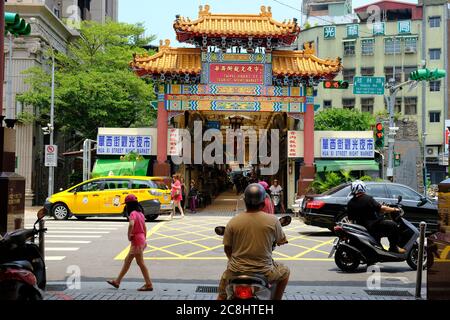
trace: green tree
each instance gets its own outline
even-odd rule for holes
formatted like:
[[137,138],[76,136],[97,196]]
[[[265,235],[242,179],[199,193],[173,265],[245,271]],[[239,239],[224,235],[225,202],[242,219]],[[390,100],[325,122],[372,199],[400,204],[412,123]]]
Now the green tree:
[[338,108],[330,108],[317,113],[315,117],[315,129],[321,131],[362,131],[371,130],[371,127],[376,124],[376,120],[374,116],[366,112],[362,112],[355,110],[344,109]]
[[[150,125],[155,117],[155,111],[151,109],[150,103],[154,98],[153,85],[137,77],[129,67],[129,63],[132,58],[133,53],[142,53],[146,51],[140,47],[152,41],[154,37],[144,37],[145,30],[143,26],[139,24],[134,25],[109,21],[104,24],[88,21],[82,23],[79,37],[73,42],[69,44],[67,52],[54,53],[57,63],[55,75],[55,126],[60,130],[77,133],[81,138],[95,138],[99,127],[131,127],[138,123]],[[31,90],[17,97],[23,104],[35,106],[40,110],[40,114],[46,116],[50,111],[51,81],[50,68],[34,68],[25,71]],[[51,55],[51,51],[46,54]]]

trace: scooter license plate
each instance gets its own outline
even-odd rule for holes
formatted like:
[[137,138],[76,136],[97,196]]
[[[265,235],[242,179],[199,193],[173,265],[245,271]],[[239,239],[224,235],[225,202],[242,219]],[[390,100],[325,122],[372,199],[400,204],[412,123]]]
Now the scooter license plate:
[[336,238],[333,243],[333,246],[331,251],[328,257],[329,258],[331,258],[334,254],[336,250],[337,245],[339,241],[339,240],[340,239]]

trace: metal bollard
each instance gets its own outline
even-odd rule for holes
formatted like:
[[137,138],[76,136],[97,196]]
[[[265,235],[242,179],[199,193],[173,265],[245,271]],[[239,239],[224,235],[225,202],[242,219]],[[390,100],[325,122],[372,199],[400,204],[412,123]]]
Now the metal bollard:
[[428,225],[424,222],[421,222],[420,225],[419,246],[419,250],[417,260],[417,265],[416,286],[416,291],[415,295],[416,299],[421,299],[422,276],[423,270],[424,247],[425,241],[425,237],[426,225]]
[[45,221],[43,218],[39,223],[39,230],[41,230],[39,233],[39,247],[41,255],[44,260],[45,257],[45,237],[44,239],[45,232],[43,231],[45,227]]

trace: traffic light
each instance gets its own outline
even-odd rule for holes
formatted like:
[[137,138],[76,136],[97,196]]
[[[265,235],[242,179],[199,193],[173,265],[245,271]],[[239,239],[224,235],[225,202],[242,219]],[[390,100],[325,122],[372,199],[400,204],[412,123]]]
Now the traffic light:
[[432,70],[426,69],[421,69],[411,72],[410,77],[411,80],[420,81],[430,81],[435,80],[446,77],[446,70],[442,69],[436,69]]
[[31,25],[27,23],[24,19],[20,18],[19,14],[15,13],[7,12],[6,11],[4,16],[5,20],[5,36],[9,33],[13,35],[14,36],[25,36],[30,34],[31,32]]
[[399,167],[401,164],[401,155],[398,153],[394,153],[394,165],[395,167]]
[[346,81],[333,81],[329,80],[331,81],[325,81],[323,84],[324,88],[327,89],[348,89],[349,87],[349,83]]
[[377,123],[376,125],[375,142],[375,146],[380,149],[384,147],[384,128],[382,123]]

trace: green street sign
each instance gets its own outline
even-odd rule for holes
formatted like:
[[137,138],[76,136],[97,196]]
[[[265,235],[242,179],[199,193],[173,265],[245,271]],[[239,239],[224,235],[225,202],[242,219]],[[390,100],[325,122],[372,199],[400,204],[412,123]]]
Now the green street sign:
[[19,14],[15,13],[7,12],[6,11],[4,16],[5,20],[5,36],[9,33],[15,36],[26,36],[30,34],[31,32],[31,25],[27,23],[24,19],[20,18]]
[[383,77],[354,77],[353,88],[353,94],[361,94],[380,95],[384,95],[385,85],[385,78]]

